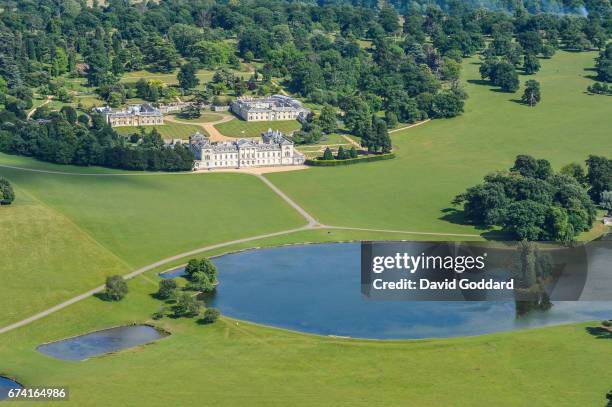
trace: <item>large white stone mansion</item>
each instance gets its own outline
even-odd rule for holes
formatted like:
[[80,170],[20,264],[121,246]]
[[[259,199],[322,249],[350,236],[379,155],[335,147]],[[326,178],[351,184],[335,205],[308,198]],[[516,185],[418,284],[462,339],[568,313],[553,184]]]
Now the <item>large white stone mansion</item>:
[[249,121],[299,120],[305,119],[310,112],[310,110],[302,106],[301,102],[288,96],[275,94],[269,97],[262,98],[240,97],[231,104],[231,110],[244,120]]
[[109,106],[93,109],[104,116],[106,121],[111,127],[128,126],[160,125],[164,124],[164,120],[163,113],[158,109],[148,104],[144,104],[140,105],[130,105],[126,108],[119,110],[112,110]]
[[270,130],[262,134],[260,139],[240,139],[236,141],[211,142],[207,136],[197,133],[190,138],[190,147],[195,156],[194,170],[199,170],[221,168],[236,168],[266,166],[279,166],[300,165],[304,163],[305,159],[304,155],[295,150],[293,142],[285,137],[281,132]]

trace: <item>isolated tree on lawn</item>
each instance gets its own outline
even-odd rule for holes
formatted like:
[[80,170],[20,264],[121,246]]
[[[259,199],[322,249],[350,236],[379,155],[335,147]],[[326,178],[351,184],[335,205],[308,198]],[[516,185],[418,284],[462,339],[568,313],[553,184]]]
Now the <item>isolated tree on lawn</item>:
[[204,324],[209,324],[213,323],[218,319],[220,315],[220,311],[218,309],[214,308],[207,308],[204,312],[202,319],[199,321]]
[[105,287],[104,295],[106,299],[114,301],[118,301],[124,298],[128,291],[128,287],[126,282],[121,275],[114,275],[107,277]]
[[15,195],[12,187],[8,180],[4,178],[0,177],[0,205],[9,205],[15,200]]
[[540,85],[538,81],[534,80],[527,80],[525,90],[521,98],[522,102],[532,107],[539,103],[541,99]]
[[177,77],[180,87],[185,90],[189,90],[194,88],[198,86],[199,80],[196,75],[197,69],[196,65],[193,63],[188,63],[181,66]]

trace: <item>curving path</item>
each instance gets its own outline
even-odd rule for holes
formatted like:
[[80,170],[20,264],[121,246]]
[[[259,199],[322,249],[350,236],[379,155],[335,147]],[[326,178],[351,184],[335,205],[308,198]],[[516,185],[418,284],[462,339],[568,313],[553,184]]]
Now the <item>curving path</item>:
[[32,118],[31,117],[37,109],[45,105],[46,105],[52,101],[53,97],[52,95],[48,95],[46,100],[41,104],[39,106],[35,107],[31,110],[28,112],[27,117],[28,120]]
[[[479,235],[471,234],[444,233],[432,232],[419,232],[400,230],[376,229],[336,226],[320,224],[316,219],[269,180],[260,174],[250,173],[258,178],[287,203],[292,207],[307,221],[306,225],[301,227],[243,238],[206,246],[165,258],[138,269],[124,276],[125,279],[130,279],[151,270],[177,260],[216,249],[257,240],[284,235],[306,230],[317,229],[349,230],[377,232],[413,234],[417,235],[440,236],[480,237]],[[22,320],[1,328],[0,334],[8,332],[40,319],[87,298],[104,290],[105,286],[101,285],[63,302]],[[33,172],[60,175],[85,176],[132,176],[161,175],[157,173],[134,174],[132,173],[110,174],[73,173],[57,171],[33,169],[0,164],[1,167]],[[177,175],[185,175],[194,174],[193,172],[173,173]]]
[[[186,257],[199,254],[207,251],[232,245],[270,237],[293,233],[311,228],[312,226],[308,225],[303,227],[245,238],[207,246],[166,258],[138,269],[124,276],[124,279],[130,279],[155,268],[176,260]],[[18,328],[45,317],[104,290],[105,286],[101,285],[86,292],[61,303],[25,319],[4,327],[0,329],[0,334],[5,333]]]
[[421,121],[410,125],[395,129],[389,131],[389,133],[399,132],[400,131],[415,127],[422,125],[431,121],[431,119],[428,119]]
[[219,120],[211,122],[191,122],[179,120],[174,117],[169,115],[164,117],[164,120],[170,122],[180,124],[185,124],[194,125],[202,127],[209,136],[211,141],[229,141],[236,140],[236,138],[226,136],[219,132],[215,125],[227,122],[235,119],[235,117],[231,115],[227,114],[221,114],[214,112],[210,113],[223,117]]

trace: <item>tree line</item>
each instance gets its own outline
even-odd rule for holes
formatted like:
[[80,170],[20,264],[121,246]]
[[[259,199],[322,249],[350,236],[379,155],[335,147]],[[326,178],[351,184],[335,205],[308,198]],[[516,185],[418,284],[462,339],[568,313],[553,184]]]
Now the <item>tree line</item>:
[[149,133],[144,132],[131,140],[118,134],[107,124],[102,116],[95,114],[91,116],[91,125],[87,124],[90,119],[83,115],[75,120],[76,112],[68,107],[59,112],[50,112],[48,116],[34,121],[17,121],[13,123],[4,123],[0,128],[0,151],[11,154],[16,154],[33,157],[40,160],[61,164],[70,164],[82,166],[95,165],[130,170],[167,171],[187,171],[192,169],[194,156],[187,146],[181,145],[166,146],[157,131],[153,130]]
[[568,164],[556,174],[546,159],[537,159],[528,155],[518,155],[512,168],[485,176],[483,183],[469,188],[454,198],[453,203],[462,207],[465,220],[481,227],[498,227],[509,236],[518,240],[537,240],[571,242],[582,232],[590,230],[595,219],[597,203],[605,207],[604,199],[608,191],[612,191],[612,160],[598,156],[590,156],[586,161],[587,173],[579,163]]
[[[605,45],[612,29],[612,14],[609,2],[557,1],[569,12],[586,8],[588,15],[539,13],[548,7],[534,6],[534,1],[512,2],[512,14],[502,11],[510,6],[509,0],[495,12],[456,1],[393,3],[381,6],[377,2],[299,3],[283,0],[268,0],[223,2],[167,0],[134,4],[120,0],[91,4],[81,0],[40,0],[7,3],[0,22],[0,123],[13,123],[24,118],[33,105],[33,93],[52,92],[60,101],[70,98],[64,78],[80,76],[109,104],[117,106],[134,96],[151,101],[175,97],[178,92],[196,93],[194,97],[202,101],[230,90],[235,96],[250,92],[272,93],[278,88],[271,78],[278,78],[293,92],[314,103],[332,107],[343,125],[371,150],[387,150],[380,126],[393,127],[399,122],[410,123],[429,118],[447,118],[462,114],[467,95],[459,83],[462,58],[484,52],[483,76],[505,90],[515,91],[518,85],[516,68],[529,74],[539,70],[539,58],[548,58],[560,47],[577,51],[594,48],[607,49],[598,60],[598,74],[602,79],[609,70],[609,52]],[[205,91],[195,90],[199,83],[196,70],[203,68],[224,72],[227,68],[239,69],[242,58],[244,62],[257,61],[259,67],[248,81],[219,73]],[[167,86],[153,79],[126,85],[120,81],[123,74],[143,69],[164,73],[177,72],[178,86]],[[127,167],[130,162],[159,161],[160,153],[118,148],[117,153]],[[319,121],[299,133],[298,140],[316,140],[323,130]],[[531,91],[527,99],[532,106],[536,99]]]

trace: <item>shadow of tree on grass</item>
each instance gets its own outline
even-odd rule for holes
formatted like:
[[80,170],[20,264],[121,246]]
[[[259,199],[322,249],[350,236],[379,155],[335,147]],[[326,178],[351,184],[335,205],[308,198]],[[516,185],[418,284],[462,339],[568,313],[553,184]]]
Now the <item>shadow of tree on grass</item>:
[[480,236],[487,240],[503,241],[512,240],[507,233],[500,230],[489,228],[491,227],[475,224],[467,220],[465,217],[464,211],[452,207],[448,207],[441,210],[443,214],[439,219],[455,224],[462,225],[468,225],[473,226],[476,230],[481,231]]
[[607,329],[603,327],[586,327],[585,329],[589,334],[593,336],[597,339],[612,339],[612,331]]

